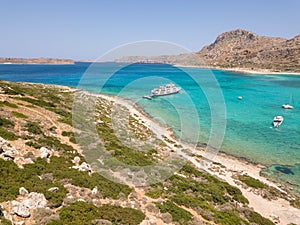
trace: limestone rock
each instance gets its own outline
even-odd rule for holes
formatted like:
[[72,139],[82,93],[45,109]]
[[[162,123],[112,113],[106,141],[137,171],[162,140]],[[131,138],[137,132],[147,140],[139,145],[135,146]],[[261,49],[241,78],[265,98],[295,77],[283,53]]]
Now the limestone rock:
[[155,206],[156,205],[152,203],[148,203],[145,207],[146,207],[146,210],[152,213],[156,213],[155,214],[159,213],[159,209]]
[[19,188],[19,194],[22,196],[24,196],[28,194],[28,189],[27,191],[24,187],[20,187],[22,188]]
[[95,187],[92,189],[92,195],[97,195],[98,193],[98,189],[99,188]]
[[46,148],[46,147],[42,147],[38,150],[40,151],[40,157],[42,158],[46,158],[44,159],[50,158],[51,154],[52,156],[52,151]]
[[112,225],[112,223],[110,221],[102,219],[96,219],[92,221],[92,224],[95,225]]
[[162,213],[161,215],[161,219],[162,219],[164,223],[171,223],[172,221],[172,215],[169,213]]
[[[30,210],[32,209],[41,208],[45,208],[47,204],[47,201],[44,195],[40,193],[32,192],[30,193],[20,201],[12,201],[12,212],[17,215],[24,218],[30,217]],[[22,188],[22,192],[24,192],[25,194],[25,192]]]
[[24,161],[25,164],[34,164],[33,160],[30,158],[25,158]]
[[80,157],[77,156],[76,155],[72,161],[76,166],[78,166],[80,161]]
[[53,188],[49,188],[48,191],[53,192],[55,192],[59,190],[59,188],[57,187],[51,187]]
[[13,145],[13,147],[10,147],[6,145],[7,146],[3,146],[4,153],[3,154],[4,158],[10,159],[14,160],[15,158],[19,153],[18,149],[17,151],[16,149]]
[[84,161],[81,165],[77,166],[72,166],[72,168],[77,169],[80,171],[81,171],[91,172],[91,168],[90,165],[85,162]]
[[12,212],[17,215],[24,218],[30,217],[30,212],[28,207],[27,207],[23,204],[16,201],[12,201]]

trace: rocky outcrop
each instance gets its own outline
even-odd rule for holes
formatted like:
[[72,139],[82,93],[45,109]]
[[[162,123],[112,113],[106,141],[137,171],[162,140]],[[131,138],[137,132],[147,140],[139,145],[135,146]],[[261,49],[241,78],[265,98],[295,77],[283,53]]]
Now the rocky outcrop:
[[[31,216],[30,211],[34,209],[41,208],[45,208],[47,204],[47,201],[44,195],[44,194],[34,192],[28,193],[30,194],[25,194],[24,195],[25,191],[22,189],[24,196],[19,200],[18,201],[14,200],[11,202],[12,206],[12,213],[18,215],[19,217],[26,218]],[[21,193],[21,189],[20,187],[20,191]]]
[[197,53],[202,60],[209,66],[216,66],[229,68],[233,68],[237,67],[242,68],[254,68],[267,69],[275,71],[281,71],[300,72],[299,62],[300,64],[300,46],[299,35],[291,39],[260,36],[252,32],[244,30],[238,29],[220,34],[213,43],[202,48],[202,50]]
[[54,151],[47,149],[49,148],[43,147],[42,146],[39,150],[40,154],[40,157],[46,159],[48,159],[52,156],[53,152]]
[[14,147],[16,146],[11,146],[8,141],[4,139],[1,136],[0,139],[0,150],[1,148],[0,153],[1,157],[6,160],[13,160],[19,155],[19,151]]
[[85,162],[84,161],[81,165],[77,166],[72,166],[72,168],[77,169],[80,171],[91,172],[92,171],[90,165]]

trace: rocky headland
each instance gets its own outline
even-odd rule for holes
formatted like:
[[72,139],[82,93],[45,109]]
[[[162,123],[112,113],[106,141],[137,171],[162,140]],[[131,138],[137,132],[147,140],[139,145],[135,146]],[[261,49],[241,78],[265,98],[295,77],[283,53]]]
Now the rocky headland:
[[153,56],[149,57],[143,56],[126,56],[116,60],[117,62],[134,63],[138,62],[147,63],[163,63],[184,66],[193,66],[232,70],[244,71],[252,73],[256,71],[264,73],[273,72],[300,73],[300,35],[295,36],[294,38],[288,39],[282,38],[261,36],[247,30],[237,29],[220,34],[213,43],[203,47],[200,51],[194,53],[177,55],[173,55]]

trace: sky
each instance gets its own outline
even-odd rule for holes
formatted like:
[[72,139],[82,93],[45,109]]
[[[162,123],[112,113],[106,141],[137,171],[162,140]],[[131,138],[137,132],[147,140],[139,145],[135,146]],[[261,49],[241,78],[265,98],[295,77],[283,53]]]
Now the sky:
[[219,33],[239,28],[248,30],[260,35],[278,37],[291,38],[300,33],[300,0],[193,0],[87,0],[0,0],[0,19],[1,23],[0,42],[0,57],[41,57],[70,58],[78,60],[89,59],[96,59],[117,46],[132,42],[147,40],[158,40],[175,43],[193,51],[198,51],[205,45],[212,43]]

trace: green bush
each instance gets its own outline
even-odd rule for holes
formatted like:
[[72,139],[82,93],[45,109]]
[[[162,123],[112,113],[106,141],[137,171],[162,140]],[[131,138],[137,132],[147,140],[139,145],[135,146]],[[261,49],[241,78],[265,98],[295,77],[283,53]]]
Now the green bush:
[[5,129],[1,127],[0,128],[0,136],[5,139],[8,140],[13,141],[18,139],[19,137],[13,133],[9,131],[8,131]]
[[249,211],[245,214],[247,218],[250,222],[251,222],[255,223],[259,225],[274,225],[274,223],[268,219],[263,217],[258,213],[253,211]]
[[52,108],[56,106],[53,103],[39,99],[36,99],[28,97],[23,97],[19,98],[19,97],[15,99],[17,99],[23,101],[25,101],[34,105],[37,106],[45,108]]
[[65,123],[71,126],[72,126],[72,118],[70,117],[66,118],[58,118],[57,120],[58,122]]
[[4,102],[0,102],[0,107],[7,106],[13,108],[17,108],[19,107],[15,104],[11,103],[7,101],[2,101]]
[[114,224],[127,224],[134,225],[140,224],[144,220],[145,216],[141,211],[135,209],[129,208],[123,208],[118,206],[104,205],[99,208],[91,204],[79,201],[61,209],[59,214],[60,220],[48,223],[48,225],[74,225],[93,224],[93,221],[97,219],[104,219],[110,221]]
[[72,132],[63,131],[62,134],[62,136],[68,136],[69,137],[74,136],[74,133]]
[[14,125],[14,123],[8,119],[4,118],[3,119],[0,115],[0,126],[7,127],[13,127]]
[[38,123],[30,121],[28,123],[27,121],[26,127],[29,132],[35,134],[43,134],[43,132],[40,127]]
[[62,136],[68,136],[69,137],[69,141],[73,143],[76,143],[76,140],[74,132],[70,132],[64,131],[62,132]]
[[240,175],[239,174],[238,179],[241,181],[247,185],[247,186],[259,189],[267,188],[268,186],[260,181],[256,179],[251,177],[248,175]]
[[189,221],[193,218],[192,214],[180,207],[176,205],[171,201],[168,200],[168,201],[161,203],[162,204],[158,203],[156,204],[158,208],[159,208],[161,213],[170,213],[172,216],[172,221],[178,222],[181,224],[188,224]]
[[25,119],[29,117],[21,113],[14,111],[13,110],[12,115],[18,118],[24,118]]
[[3,218],[5,217],[0,217],[0,224],[3,225],[12,225],[11,221],[8,221],[10,220]]
[[154,189],[155,190],[151,190],[145,193],[145,195],[150,197],[154,199],[158,199],[158,198],[162,197],[163,192],[162,190]]
[[[216,211],[215,214],[214,219],[215,223],[225,225],[236,225],[245,224],[249,224],[248,222],[242,219],[238,216],[232,212],[226,211]],[[267,225],[266,223],[265,225]]]

